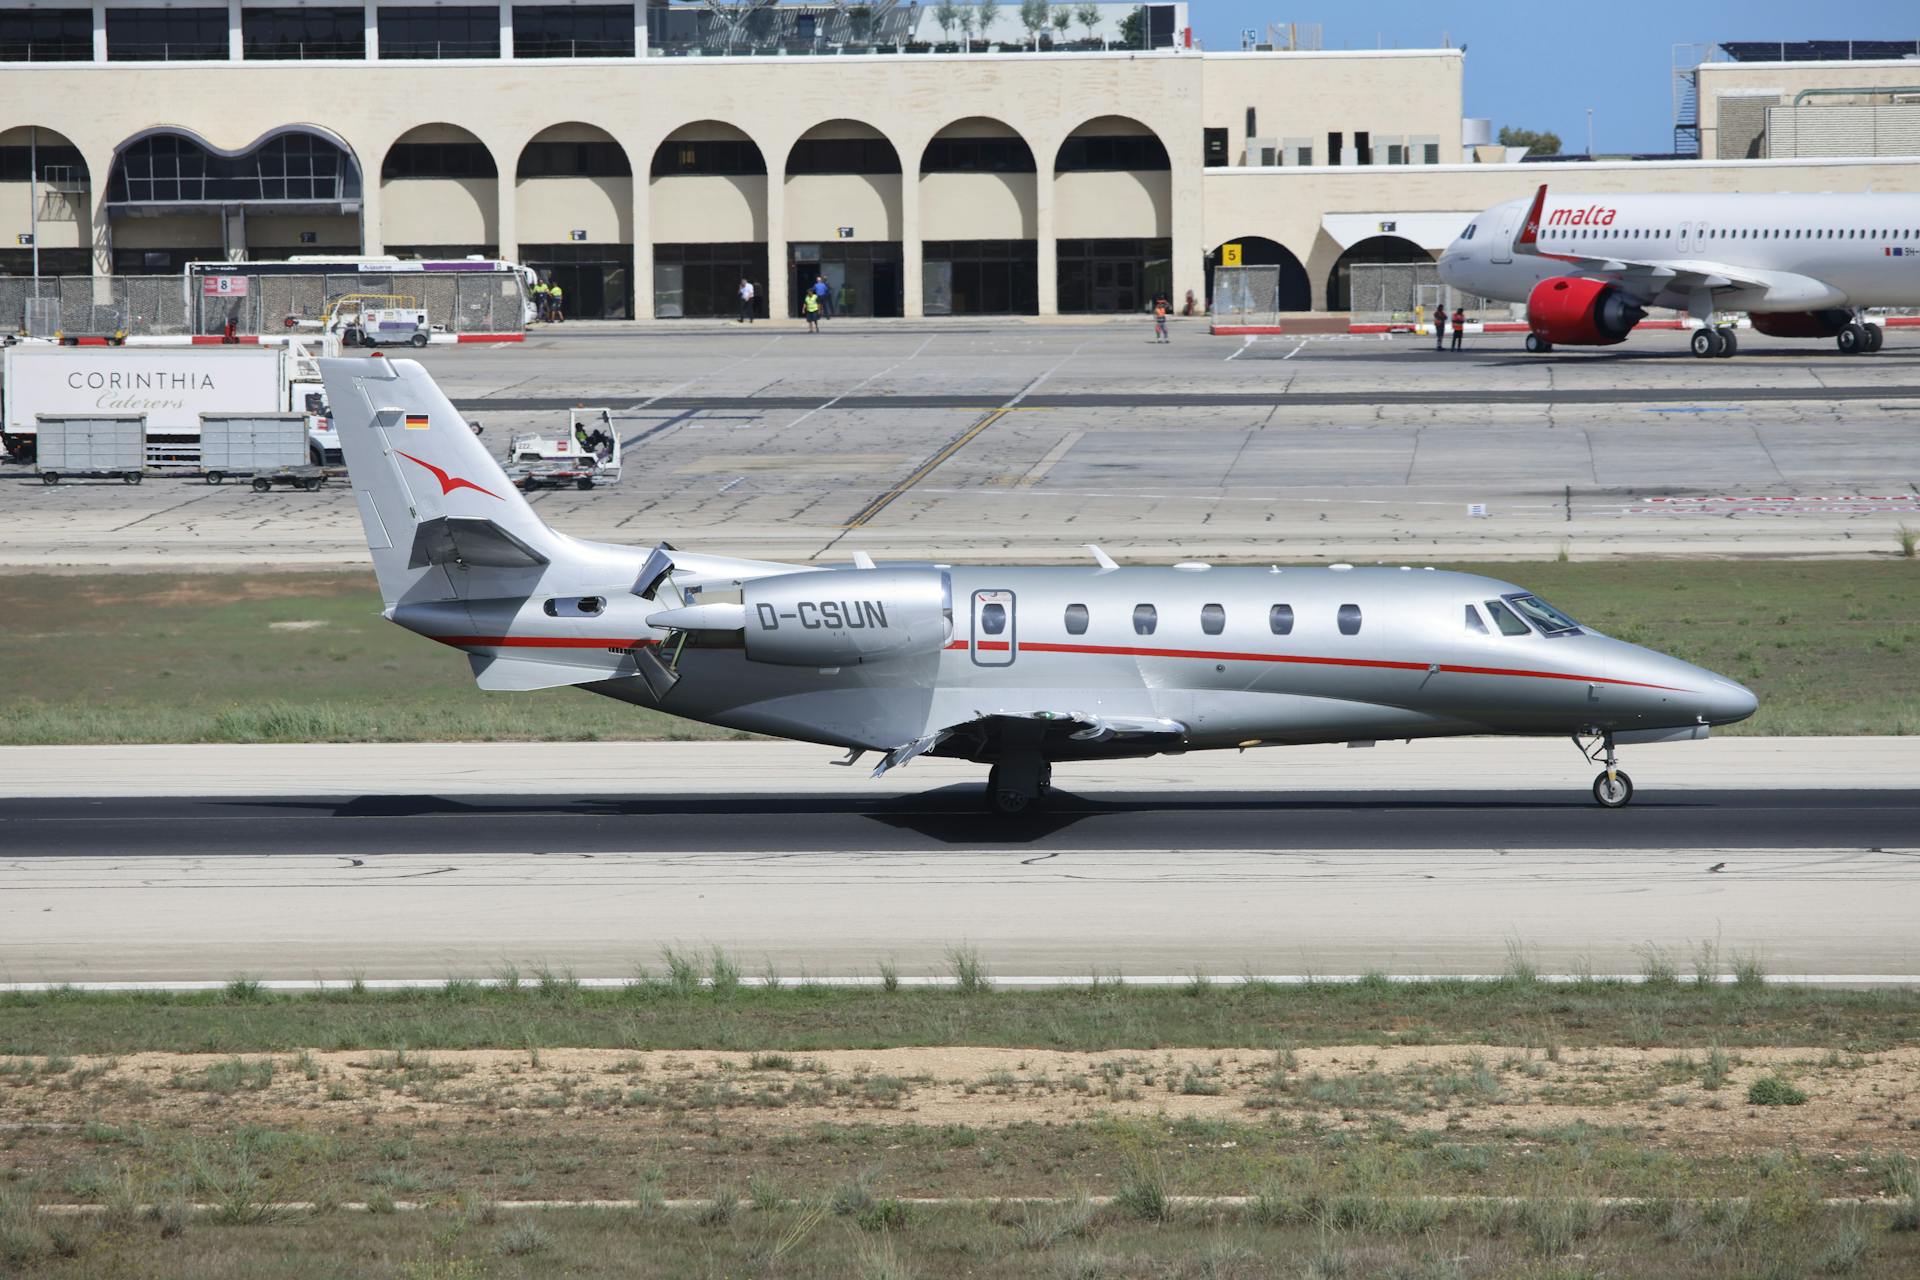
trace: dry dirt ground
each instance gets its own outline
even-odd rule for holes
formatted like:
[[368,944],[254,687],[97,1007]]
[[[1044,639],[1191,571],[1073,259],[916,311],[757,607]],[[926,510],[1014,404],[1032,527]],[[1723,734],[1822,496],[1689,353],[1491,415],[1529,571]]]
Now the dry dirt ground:
[[[246,1129],[327,1136],[342,1172],[386,1152],[374,1138],[403,1132],[434,1172],[422,1186],[451,1188],[503,1167],[497,1143],[519,1151],[575,1141],[632,1152],[739,1171],[742,1153],[776,1150],[828,1129],[1063,1134],[1123,1121],[1250,1126],[1308,1134],[1323,1145],[1328,1134],[1439,1131],[1451,1142],[1494,1141],[1509,1153],[1533,1135],[1580,1125],[1698,1165],[1776,1151],[1825,1160],[1841,1171],[1866,1151],[1887,1159],[1920,1156],[1920,1048],[1855,1055],[1820,1049],[1744,1049],[1725,1053],[1599,1047],[1550,1051],[1466,1045],[1254,1050],[1049,1051],[961,1047],[819,1052],[804,1055],[608,1050],[325,1052],[246,1056],[146,1053],[110,1058],[0,1059],[0,1168],[50,1188],[88,1185],[74,1171],[160,1155],[169,1140],[205,1142]],[[971,1179],[964,1168],[917,1170],[901,1194],[1058,1193],[1072,1188],[1045,1185],[1062,1168],[1034,1142],[1027,1177]],[[633,1163],[598,1159],[543,1165],[521,1194],[555,1197],[626,1195]],[[1751,1105],[1750,1084],[1777,1074],[1806,1095],[1800,1105]],[[679,1168],[674,1193],[699,1192],[703,1170]]]

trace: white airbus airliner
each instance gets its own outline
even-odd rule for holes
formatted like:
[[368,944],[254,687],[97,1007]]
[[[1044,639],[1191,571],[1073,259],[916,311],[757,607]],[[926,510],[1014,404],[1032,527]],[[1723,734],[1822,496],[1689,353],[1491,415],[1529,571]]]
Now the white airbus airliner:
[[1548,351],[1555,345],[1619,344],[1653,305],[1684,310],[1702,325],[1691,337],[1696,357],[1731,356],[1738,346],[1730,315],[1747,312],[1756,331],[1779,338],[1835,338],[1841,353],[1878,351],[1883,328],[1864,319],[1864,308],[1920,305],[1920,194],[1670,194],[1549,197],[1544,183],[1533,197],[1496,205],[1477,217],[1439,258],[1439,274],[1448,285],[1475,295],[1528,304],[1529,351]]

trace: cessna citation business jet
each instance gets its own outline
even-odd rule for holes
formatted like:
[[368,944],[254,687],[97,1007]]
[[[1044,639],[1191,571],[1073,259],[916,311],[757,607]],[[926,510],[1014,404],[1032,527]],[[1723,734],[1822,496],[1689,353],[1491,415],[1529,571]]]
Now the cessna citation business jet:
[[1549,196],[1544,183],[1533,197],[1495,206],[1477,217],[1438,259],[1439,274],[1448,285],[1471,294],[1528,305],[1528,351],[1550,351],[1554,345],[1609,345],[1622,342],[1653,305],[1687,311],[1701,326],[1690,339],[1697,357],[1733,356],[1738,346],[1728,313],[1746,312],[1757,332],[1783,338],[1834,338],[1842,353],[1879,351],[1884,331],[1864,318],[1863,308],[1920,303],[1920,195],[1849,194]]
[[1017,568],[912,563],[821,568],[580,541],[545,526],[419,363],[398,358],[322,359],[320,363],[389,620],[467,654],[481,689],[527,690],[569,686],[702,722],[849,749],[846,764],[868,751],[882,754],[877,774],[926,753],[988,764],[991,807],[1018,815],[1048,792],[1051,763],[1209,749],[1475,734],[1571,736],[1591,761],[1605,761],[1592,793],[1607,808],[1627,804],[1633,785],[1617,765],[1615,745],[1696,739],[1755,712],[1755,695],[1737,683],[1669,656],[1597,634],[1513,583],[1457,573],[1386,568],[1119,567],[1096,549],[1091,565]]

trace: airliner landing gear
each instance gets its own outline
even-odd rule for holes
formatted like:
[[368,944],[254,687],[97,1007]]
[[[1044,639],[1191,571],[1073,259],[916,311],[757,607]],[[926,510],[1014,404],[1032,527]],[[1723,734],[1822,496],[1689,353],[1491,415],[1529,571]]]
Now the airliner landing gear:
[[1691,339],[1692,354],[1698,358],[1729,357],[1738,346],[1732,338],[1730,332],[1709,326],[1696,330]]
[[1577,734],[1573,737],[1575,744],[1589,761],[1604,761],[1605,769],[1595,778],[1592,789],[1596,802],[1604,808],[1615,809],[1623,807],[1631,801],[1634,789],[1630,777],[1618,768],[1613,736],[1609,731],[1599,734],[1599,742],[1591,744]]
[[1009,756],[991,767],[986,788],[986,798],[989,808],[998,815],[1010,818],[1025,815],[1038,805],[1051,790],[1051,765],[1041,757]]
[[1554,349],[1552,343],[1543,339],[1536,334],[1530,332],[1525,339],[1525,349],[1531,353],[1541,353],[1550,352]]
[[1837,348],[1843,354],[1870,354],[1880,350],[1884,341],[1884,329],[1879,325],[1856,320],[1839,331],[1836,337]]

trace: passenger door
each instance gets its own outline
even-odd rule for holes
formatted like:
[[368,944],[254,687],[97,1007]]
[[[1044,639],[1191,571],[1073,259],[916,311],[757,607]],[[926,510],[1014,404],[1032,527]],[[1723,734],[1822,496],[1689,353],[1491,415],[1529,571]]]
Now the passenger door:
[[1014,592],[1001,589],[976,590],[972,596],[972,619],[971,648],[973,663],[988,667],[1010,666],[1017,656],[1017,646]]

